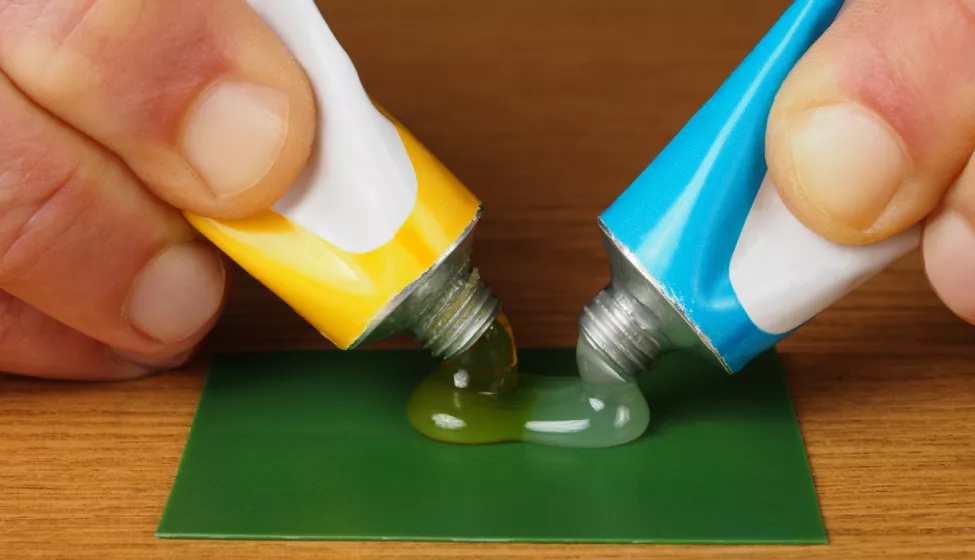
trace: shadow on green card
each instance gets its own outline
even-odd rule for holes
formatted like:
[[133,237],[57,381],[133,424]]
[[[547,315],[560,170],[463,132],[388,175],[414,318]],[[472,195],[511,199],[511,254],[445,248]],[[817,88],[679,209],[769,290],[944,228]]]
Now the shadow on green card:
[[[209,375],[168,503],[157,533],[161,537],[192,538],[571,542],[738,543],[826,543],[826,537],[803,444],[776,353],[768,352],[736,377],[705,368],[693,356],[675,355],[665,359],[642,379],[653,417],[647,434],[632,444],[610,449],[562,449],[516,443],[486,446],[456,446],[430,441],[415,433],[404,416],[409,392],[436,364],[421,351],[259,353],[217,358]],[[521,351],[522,370],[535,373],[574,373],[574,349]]]

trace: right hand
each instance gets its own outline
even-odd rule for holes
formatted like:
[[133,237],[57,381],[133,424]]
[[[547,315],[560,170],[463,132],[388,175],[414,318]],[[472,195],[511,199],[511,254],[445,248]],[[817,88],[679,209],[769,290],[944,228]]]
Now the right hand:
[[975,83],[975,0],[847,0],[836,21],[797,65],[779,93],[768,124],[767,147],[770,174],[787,206],[810,228],[833,241],[855,244],[875,242],[924,223],[923,250],[926,272],[938,296],[960,317],[975,324]]
[[315,103],[305,75],[290,53],[244,0],[0,0],[0,303],[0,371],[71,379],[125,379],[181,363],[214,324],[224,301],[228,270],[219,251],[200,239],[181,216],[180,209],[215,218],[239,218],[267,209],[294,182],[307,161],[315,132]]

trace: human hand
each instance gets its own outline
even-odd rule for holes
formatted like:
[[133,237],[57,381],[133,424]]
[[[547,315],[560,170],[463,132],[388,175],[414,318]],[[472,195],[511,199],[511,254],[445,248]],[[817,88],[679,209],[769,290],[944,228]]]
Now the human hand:
[[214,323],[223,303],[228,271],[218,251],[198,238],[180,214],[180,209],[215,218],[239,218],[269,207],[296,179],[308,157],[314,135],[315,109],[311,88],[295,59],[243,0],[0,0],[0,311],[0,371],[70,379],[125,379],[181,363]]
[[770,174],[786,205],[811,229],[836,242],[859,244],[882,240],[924,221],[923,255],[928,278],[943,302],[961,318],[975,324],[975,79],[975,0],[847,0],[835,23],[797,65],[779,93],[768,124],[767,151]]

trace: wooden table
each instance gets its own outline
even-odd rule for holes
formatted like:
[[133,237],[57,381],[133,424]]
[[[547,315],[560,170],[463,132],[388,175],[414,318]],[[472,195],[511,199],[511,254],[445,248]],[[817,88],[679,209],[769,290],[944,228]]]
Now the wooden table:
[[[174,475],[203,379],[204,365],[131,383],[108,385],[63,384],[0,376],[0,558],[194,559],[199,558],[643,558],[786,557],[790,558],[975,557],[975,331],[944,310],[926,285],[918,258],[911,256],[809,324],[781,346],[832,544],[820,547],[545,546],[161,541],[152,536]],[[412,0],[322,1],[333,29],[352,55],[369,90],[423,140],[486,202],[487,212],[476,248],[476,259],[502,299],[524,346],[568,345],[574,341],[574,319],[582,304],[608,280],[595,219],[726,76],[788,3],[784,0],[665,2],[610,0]],[[226,317],[209,342],[210,350],[323,346],[318,336],[254,283],[243,277]]]

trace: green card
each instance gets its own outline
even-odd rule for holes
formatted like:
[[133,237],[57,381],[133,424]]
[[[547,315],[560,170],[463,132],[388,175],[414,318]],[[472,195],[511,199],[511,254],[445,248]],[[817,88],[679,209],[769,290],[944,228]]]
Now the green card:
[[[486,446],[458,446],[435,442],[418,435],[407,422],[405,408],[410,391],[436,364],[421,351],[271,352],[217,358],[206,384],[158,535],[181,538],[578,542],[729,543],[826,543],[826,537],[801,436],[776,354],[770,351],[736,377],[706,368],[692,356],[672,355],[644,376],[643,385],[653,416],[647,435],[629,445],[605,449],[563,449],[515,443]],[[574,349],[521,351],[521,370],[541,374],[574,372]]]

